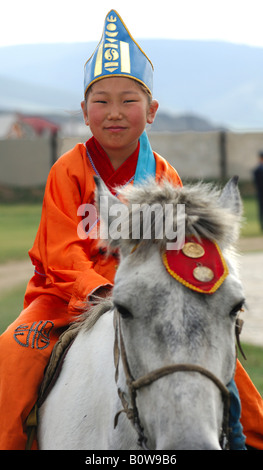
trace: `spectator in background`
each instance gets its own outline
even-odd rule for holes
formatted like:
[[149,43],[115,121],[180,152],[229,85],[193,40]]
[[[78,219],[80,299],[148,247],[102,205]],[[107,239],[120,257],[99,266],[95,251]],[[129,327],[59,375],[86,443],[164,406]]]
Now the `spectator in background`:
[[263,151],[259,151],[259,163],[257,167],[255,168],[254,173],[254,182],[256,187],[259,209],[259,217],[261,229],[263,232]]

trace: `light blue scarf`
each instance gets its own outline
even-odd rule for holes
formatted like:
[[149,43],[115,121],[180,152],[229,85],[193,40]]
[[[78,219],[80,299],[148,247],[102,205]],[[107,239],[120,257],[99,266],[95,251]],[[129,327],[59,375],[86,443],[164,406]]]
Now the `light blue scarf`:
[[139,140],[140,142],[140,147],[137,165],[134,180],[134,184],[143,183],[147,178],[151,177],[155,177],[156,171],[156,164],[154,156],[146,132],[144,131]]

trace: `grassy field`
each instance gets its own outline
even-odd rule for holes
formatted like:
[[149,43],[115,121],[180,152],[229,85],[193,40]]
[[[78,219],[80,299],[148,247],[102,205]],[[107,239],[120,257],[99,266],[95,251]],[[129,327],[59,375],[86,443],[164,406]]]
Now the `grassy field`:
[[252,197],[248,197],[250,198],[243,198],[244,210],[244,215],[245,221],[242,229],[241,236],[247,237],[262,236],[262,233],[260,227],[258,216],[258,208],[256,199]]
[[0,204],[0,264],[12,260],[26,259],[28,251],[32,246],[40,220],[41,210],[41,204],[35,204],[31,205],[29,204]]
[[[39,222],[41,213],[41,204],[0,204],[0,263],[4,263],[10,260],[19,260],[28,258],[27,252],[32,246]],[[24,283],[11,290],[0,293],[0,333],[17,317],[21,310],[23,305],[23,299],[26,283]],[[247,361],[241,361],[260,392],[263,396],[263,376],[262,372],[263,352],[262,348],[249,345],[244,345],[244,349],[248,359]],[[242,230],[242,236],[251,237],[262,236],[257,216],[257,206],[255,198],[246,198],[244,201],[244,214],[246,221]]]
[[242,344],[243,349],[246,356],[248,360],[244,360],[240,354],[238,356],[241,363],[248,373],[261,395],[263,398],[263,365],[262,367],[263,361],[263,348],[256,346],[248,344]]
[[12,323],[18,316],[23,308],[23,300],[27,283],[25,282],[12,289],[2,293],[0,290],[0,334],[6,329],[8,325]]

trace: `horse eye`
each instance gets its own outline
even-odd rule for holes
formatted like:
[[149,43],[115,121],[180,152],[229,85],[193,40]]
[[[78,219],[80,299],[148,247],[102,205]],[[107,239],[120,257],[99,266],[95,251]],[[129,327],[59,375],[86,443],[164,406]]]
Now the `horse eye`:
[[243,300],[241,301],[237,304],[235,306],[231,311],[230,314],[230,316],[234,317],[237,316],[238,313],[243,310],[244,305],[245,301],[245,299],[241,299]]
[[123,319],[133,318],[133,316],[129,310],[125,307],[119,304],[115,304],[115,308],[116,308]]

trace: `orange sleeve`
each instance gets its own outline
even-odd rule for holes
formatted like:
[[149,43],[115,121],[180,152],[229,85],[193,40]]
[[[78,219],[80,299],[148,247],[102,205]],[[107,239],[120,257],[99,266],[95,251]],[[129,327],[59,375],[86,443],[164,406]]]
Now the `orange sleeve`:
[[181,179],[178,173],[177,172],[165,159],[155,152],[153,152],[155,157],[156,163],[156,178],[159,182],[162,178],[166,178],[170,181],[176,185],[183,186]]
[[93,203],[93,199],[95,184],[93,180],[93,169],[88,167],[84,150],[76,147],[72,151],[60,158],[52,168],[47,181],[40,224],[36,239],[33,247],[29,254],[33,263],[46,279],[46,287],[54,287],[60,297],[69,302],[73,310],[90,294],[100,286],[112,286],[114,270],[112,266],[113,262],[104,269],[95,268],[93,242],[88,239],[80,239],[76,230],[82,218],[77,215],[78,207],[84,203]]
[[239,392],[241,403],[241,423],[243,427],[243,431],[246,436],[246,443],[256,449],[263,450],[263,399],[255,387],[241,363],[237,359],[237,365],[235,375],[235,381]]

